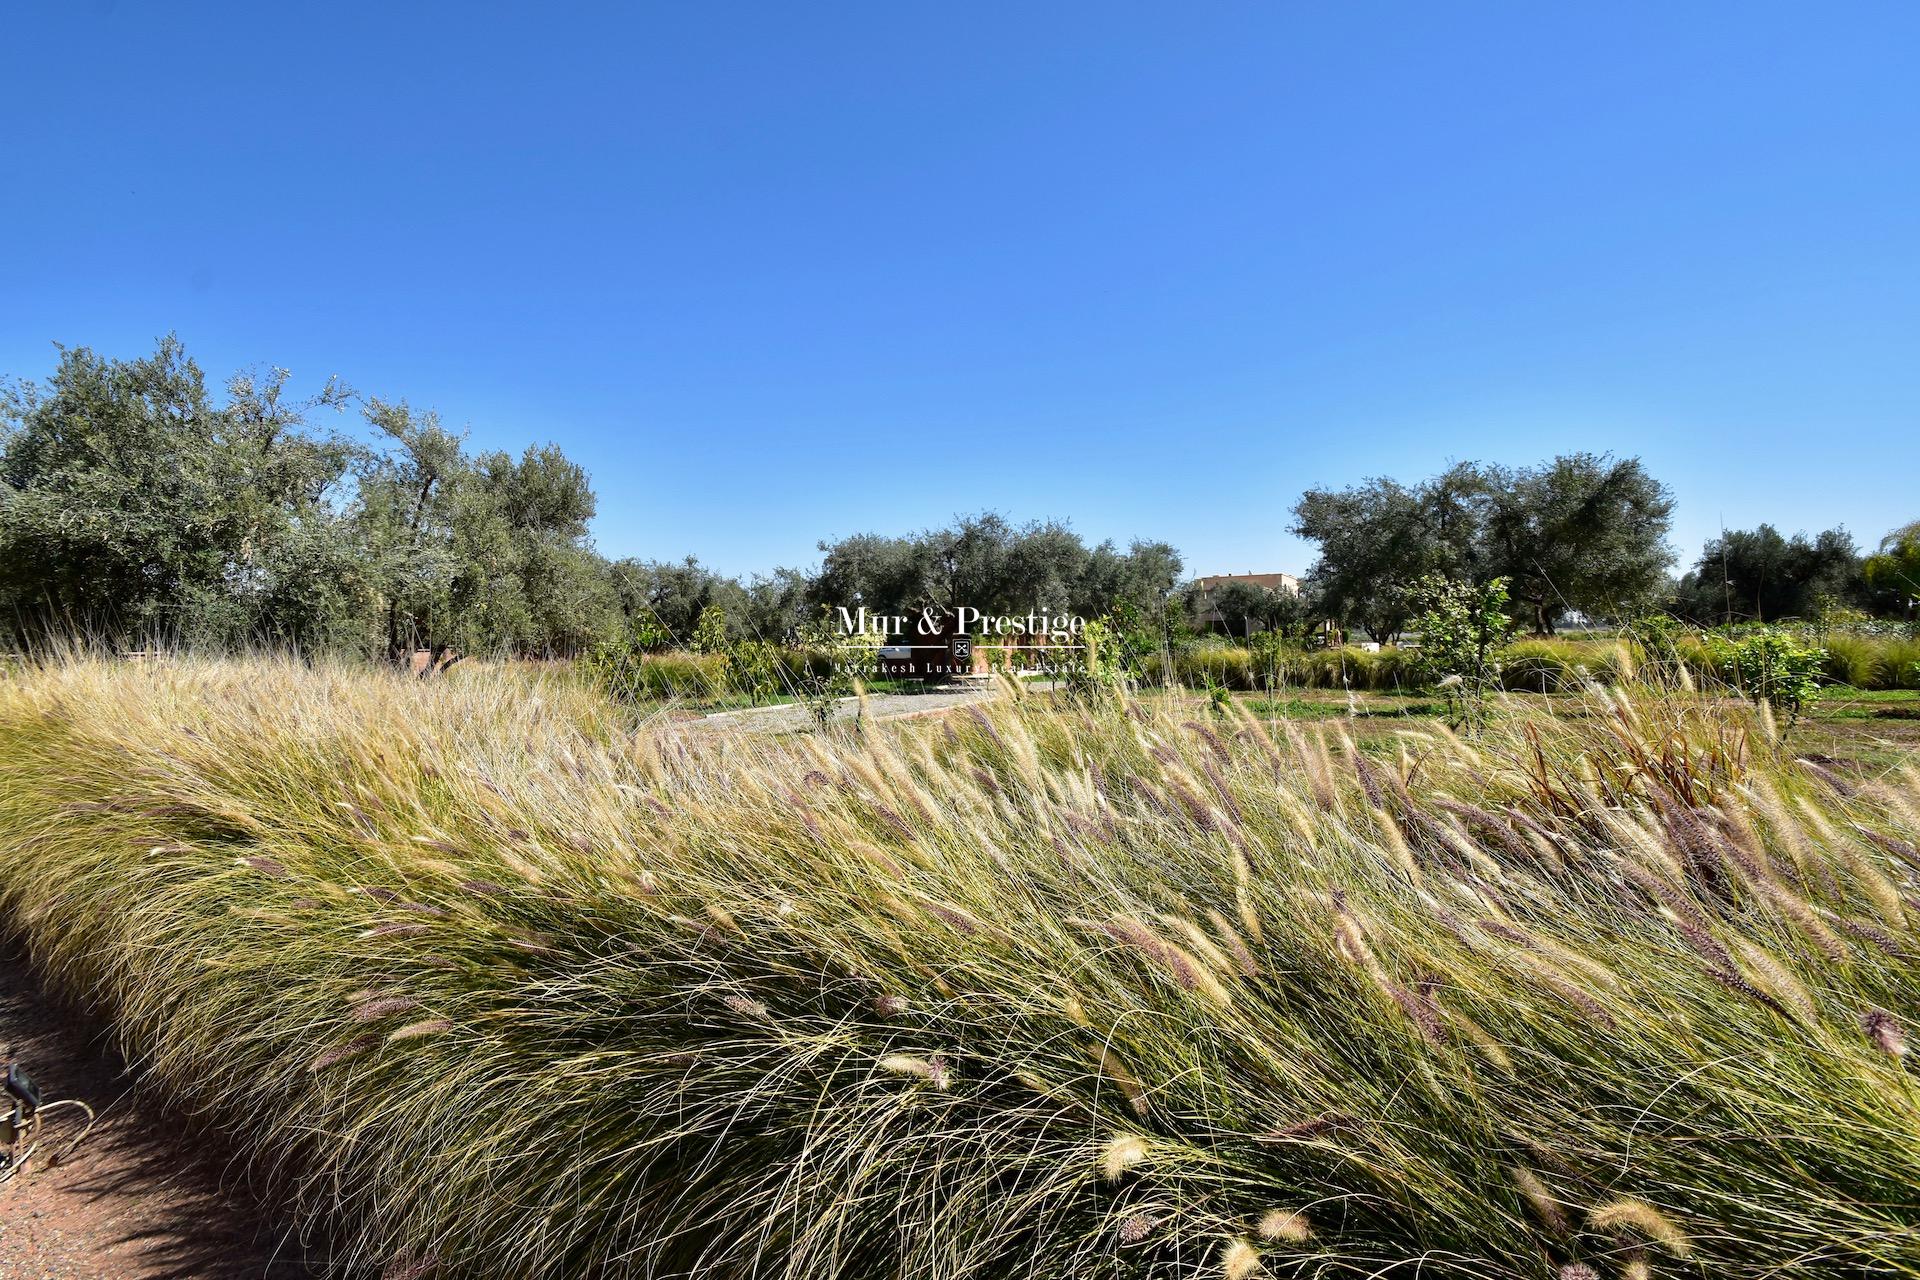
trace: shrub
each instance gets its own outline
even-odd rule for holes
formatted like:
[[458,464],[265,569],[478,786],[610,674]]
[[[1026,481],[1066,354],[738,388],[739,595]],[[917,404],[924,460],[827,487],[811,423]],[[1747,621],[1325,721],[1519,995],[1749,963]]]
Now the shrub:
[[643,696],[654,700],[677,699],[689,700],[712,699],[731,688],[728,657],[724,654],[699,654],[687,652],[667,652],[643,656],[638,667]]
[[1885,641],[1882,653],[1882,667],[1887,672],[1886,688],[1920,688],[1920,638],[1894,638]]
[[1249,649],[1208,643],[1203,643],[1177,654],[1174,663],[1176,677],[1182,685],[1190,688],[1219,687],[1243,691],[1253,689],[1253,655]]
[[1727,647],[1719,664],[1731,670],[1734,685],[1749,697],[1786,713],[1790,724],[1798,718],[1805,706],[1819,697],[1819,675],[1829,660],[1825,649],[1803,644],[1788,632],[1762,629],[1732,641],[1719,641]]
[[1309,651],[1303,655],[1298,668],[1302,677],[1297,682],[1307,687],[1330,688],[1350,688],[1373,691],[1410,687],[1418,682],[1409,651],[1389,645],[1373,652],[1355,645]]
[[721,696],[731,688],[730,659],[724,654],[696,654],[684,651],[648,652],[625,645],[608,645],[581,659],[579,665],[591,684],[617,702],[627,705],[675,700],[706,701]]
[[706,655],[723,654],[728,648],[728,630],[725,611],[721,605],[709,604],[700,613],[689,647],[695,654]]
[[1861,689],[1889,688],[1888,677],[1893,674],[1887,662],[1886,645],[1869,638],[1845,632],[1827,632],[1821,640],[1827,655],[1823,673],[1835,682]]
[[1643,651],[1627,640],[1616,639],[1609,642],[1601,643],[1593,657],[1590,671],[1593,679],[1604,685],[1615,686],[1632,682],[1638,678]]
[[1910,672],[1912,663],[1920,660],[1920,638],[1910,635],[1905,624],[1878,622],[1822,632],[1802,627],[1777,627],[1748,624],[1682,638],[1675,647],[1680,660],[1693,674],[1735,684],[1741,679],[1735,659],[1738,643],[1755,635],[1785,635],[1802,649],[1824,649],[1827,655],[1819,673],[1829,680],[1863,689],[1887,689],[1917,686]]
[[1205,640],[1174,653],[1173,665],[1176,684],[1193,689],[1221,687],[1237,691],[1266,691],[1287,687],[1339,689],[1344,688],[1375,691],[1413,687],[1418,681],[1409,651],[1390,646],[1371,652],[1359,646],[1306,650],[1287,642],[1273,641],[1245,648]]
[[1505,611],[1508,599],[1506,578],[1495,578],[1482,585],[1434,576],[1420,581],[1412,595],[1419,613],[1413,622],[1421,637],[1416,670],[1440,690],[1454,717],[1471,725],[1483,719],[1486,696],[1497,687],[1500,677],[1499,649],[1514,625]]
[[776,664],[786,688],[798,697],[814,718],[817,727],[824,730],[830,722],[835,705],[864,681],[871,679],[879,664],[877,643],[849,641],[840,637],[830,624],[823,609],[821,615],[798,630],[802,648],[787,651]]
[[755,640],[733,642],[724,652],[727,686],[732,692],[745,696],[755,704],[772,697],[781,691],[783,684],[790,686],[793,680],[790,666],[782,662],[782,653],[772,645]]
[[1094,619],[1088,622],[1082,631],[1081,642],[1084,646],[1078,661],[1066,660],[1057,678],[1074,694],[1086,700],[1111,702],[1137,683],[1124,639],[1109,620]]
[[871,678],[871,657],[852,646],[833,644],[808,631],[799,646],[779,647],[753,640],[728,643],[717,652],[699,653],[683,650],[652,652],[635,639],[602,646],[576,664],[588,683],[617,702],[627,705],[673,701],[704,703],[740,698],[756,703],[784,695],[805,700],[814,695],[836,698],[851,690],[854,678]]
[[1576,690],[1583,687],[1584,650],[1566,642],[1540,638],[1531,638],[1512,642],[1501,653],[1501,676],[1504,687],[1510,690],[1538,693],[1555,693]]

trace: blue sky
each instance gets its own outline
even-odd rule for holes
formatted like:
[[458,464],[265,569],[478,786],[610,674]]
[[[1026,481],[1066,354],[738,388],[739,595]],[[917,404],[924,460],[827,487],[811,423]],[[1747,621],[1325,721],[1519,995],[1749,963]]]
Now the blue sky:
[[175,329],[211,375],[266,362],[438,409],[485,447],[556,441],[594,473],[602,550],[659,559],[693,553],[732,573],[813,561],[818,538],[925,527],[967,510],[1068,518],[1088,538],[1165,537],[1197,572],[1304,569],[1312,553],[1285,530],[1302,488],[1427,474],[1458,458],[1521,463],[1576,449],[1640,455],[1677,493],[1676,545],[1687,561],[1719,526],[1849,527],[1864,544],[1920,513],[1920,75],[1920,9],[1910,5],[1170,4],[223,4],[48,1],[10,10],[0,97],[11,192],[0,206],[0,373],[44,377],[55,340],[132,356]]

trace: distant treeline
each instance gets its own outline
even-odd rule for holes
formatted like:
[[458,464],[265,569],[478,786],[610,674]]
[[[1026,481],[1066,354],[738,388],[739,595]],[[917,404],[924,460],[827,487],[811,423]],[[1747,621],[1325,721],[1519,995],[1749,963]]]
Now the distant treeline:
[[1725,534],[1707,542],[1694,568],[1675,581],[1667,573],[1676,556],[1666,541],[1674,501],[1638,460],[1579,453],[1518,470],[1465,462],[1417,485],[1381,478],[1341,491],[1309,490],[1295,506],[1294,532],[1319,544],[1320,556],[1307,575],[1307,614],[1360,627],[1376,640],[1395,639],[1413,616],[1414,585],[1429,575],[1472,581],[1506,578],[1518,623],[1537,634],[1551,634],[1567,615],[1617,622],[1661,610],[1702,626],[1834,615],[1838,610],[1906,617],[1920,588],[1920,523],[1889,532],[1876,555],[1864,557],[1844,528],[1786,538],[1769,525]]
[[[1016,525],[990,512],[902,538],[865,533],[822,545],[817,569],[784,568],[742,581],[685,561],[607,560],[587,535],[597,503],[586,472],[553,445],[475,453],[433,413],[329,384],[307,398],[290,397],[285,369],[235,375],[219,396],[171,336],[150,357],[124,361],[64,347],[52,378],[0,391],[0,640],[89,634],[123,644],[294,647],[306,652],[576,654],[613,642],[663,648],[691,645],[704,622],[709,639],[788,641],[832,607],[906,615],[928,606],[1015,613],[1037,608],[1125,619],[1129,633],[1172,645],[1198,627],[1303,634],[1324,622],[1392,640],[1408,625],[1422,578],[1507,579],[1520,624],[1549,634],[1570,615],[1620,620],[1661,608],[1700,625],[1853,612],[1907,617],[1920,590],[1920,523],[1892,532],[1866,557],[1843,529],[1786,538],[1767,525],[1714,538],[1684,577],[1669,578],[1672,495],[1635,460],[1575,453],[1529,469],[1464,463],[1416,485],[1380,478],[1346,490],[1308,490],[1295,505],[1292,530],[1320,548],[1298,595],[1239,582],[1207,592],[1183,586],[1181,556],[1166,542],[1088,545],[1062,522]],[[372,444],[327,429],[321,417],[352,412],[364,418]]]
[[[822,546],[817,572],[783,569],[742,582],[686,561],[606,560],[587,536],[597,503],[586,472],[553,445],[475,454],[433,414],[330,384],[308,398],[290,397],[285,369],[235,375],[218,397],[176,339],[167,337],[147,359],[109,359],[84,348],[64,349],[47,384],[17,383],[0,399],[0,631],[23,643],[45,635],[91,635],[122,644],[289,647],[398,656],[420,650],[560,656],[643,632],[665,646],[690,643],[703,617],[735,637],[780,641],[833,605],[905,614],[926,605],[1015,612],[1041,605],[1098,616],[1129,604],[1160,609],[1180,582],[1180,557],[1164,543],[1088,546],[1064,524],[1013,525],[990,513],[910,537],[857,536]],[[352,411],[364,416],[373,445],[327,430],[321,416]]]

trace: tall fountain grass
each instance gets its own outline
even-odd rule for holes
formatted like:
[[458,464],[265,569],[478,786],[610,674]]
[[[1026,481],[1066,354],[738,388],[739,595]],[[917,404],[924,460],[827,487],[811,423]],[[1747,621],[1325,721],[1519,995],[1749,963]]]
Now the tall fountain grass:
[[786,739],[630,721],[577,686],[462,672],[433,683],[263,660],[133,667],[69,661],[0,680],[0,911],[53,982],[94,1006],[157,1083],[213,1119],[345,1241],[346,1257],[397,1277],[826,1276],[1920,1276],[1920,1095],[1904,1039],[1920,1014],[1920,770],[1864,777],[1790,758],[1760,713],[1674,691],[1615,690],[1501,715],[1473,742],[1431,727],[1361,751],[1336,726],[1264,722],[1183,699],[1058,707],[1022,701],[843,736]]

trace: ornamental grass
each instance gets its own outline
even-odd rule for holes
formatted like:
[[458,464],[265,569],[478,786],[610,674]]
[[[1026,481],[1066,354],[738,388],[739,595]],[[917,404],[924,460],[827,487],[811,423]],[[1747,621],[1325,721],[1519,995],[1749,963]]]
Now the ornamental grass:
[[1684,690],[1621,687],[1503,706],[1471,741],[1431,726],[1356,745],[1337,722],[1266,721],[1179,695],[1079,703],[1018,696],[940,717],[786,739],[634,718],[575,684],[464,667],[437,681],[270,659],[107,665],[74,657],[0,680],[0,914],[49,981],[88,1004],[155,1085],[211,1122],[341,1244],[342,1264],[413,1277],[1191,1277],[1920,1276],[1920,1098],[1908,1045],[1920,1013],[1920,773],[1797,761],[1759,711]]

